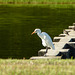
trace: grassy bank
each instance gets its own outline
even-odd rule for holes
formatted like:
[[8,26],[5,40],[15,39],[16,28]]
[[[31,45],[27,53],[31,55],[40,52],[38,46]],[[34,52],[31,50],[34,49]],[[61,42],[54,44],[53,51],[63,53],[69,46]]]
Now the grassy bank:
[[28,58],[32,56],[37,55],[38,49],[39,51],[42,47],[43,48],[41,44],[41,41],[37,35],[32,35],[31,37],[31,34],[35,28],[39,28],[43,31],[47,32],[53,39],[54,36],[58,36],[61,32],[62,34],[63,29],[67,28],[70,24],[71,26],[74,21],[75,23],[75,6],[71,5],[0,5],[0,58],[21,58],[25,57]]
[[12,59],[14,60],[9,59],[5,60],[6,59],[2,60],[4,59],[0,59],[0,75],[75,75],[75,60],[54,60],[56,59],[48,60],[20,60],[14,59],[16,60]]

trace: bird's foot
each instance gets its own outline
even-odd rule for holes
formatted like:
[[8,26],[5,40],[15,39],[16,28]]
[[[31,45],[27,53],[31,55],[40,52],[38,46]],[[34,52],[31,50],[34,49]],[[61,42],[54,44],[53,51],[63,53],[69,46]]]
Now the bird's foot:
[[46,57],[46,54],[44,54],[44,57]]
[[45,52],[44,57],[46,57],[46,53]]

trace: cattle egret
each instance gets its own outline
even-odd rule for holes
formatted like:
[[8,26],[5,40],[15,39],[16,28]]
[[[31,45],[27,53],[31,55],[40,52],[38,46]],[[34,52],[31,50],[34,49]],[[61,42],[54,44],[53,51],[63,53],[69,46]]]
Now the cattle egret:
[[46,46],[46,54],[48,50],[50,48],[52,48],[52,50],[55,50],[55,48],[52,41],[51,37],[45,32],[41,32],[41,30],[39,29],[35,29],[33,33],[31,34],[37,33],[37,35],[41,38],[42,42],[42,44],[45,48]]

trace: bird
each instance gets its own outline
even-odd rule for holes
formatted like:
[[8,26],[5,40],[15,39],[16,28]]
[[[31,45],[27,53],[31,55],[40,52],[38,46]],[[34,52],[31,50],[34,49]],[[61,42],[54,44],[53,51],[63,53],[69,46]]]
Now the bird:
[[50,47],[51,49],[54,50],[55,50],[55,48],[51,38],[46,32],[40,32],[42,31],[38,28],[34,30],[31,34],[31,35],[35,33],[40,37],[42,41],[42,44],[45,48],[46,46],[46,52],[45,55]]

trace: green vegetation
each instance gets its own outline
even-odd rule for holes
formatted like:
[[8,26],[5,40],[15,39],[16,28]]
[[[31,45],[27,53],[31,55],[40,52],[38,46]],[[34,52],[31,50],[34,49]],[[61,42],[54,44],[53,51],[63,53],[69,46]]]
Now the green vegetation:
[[20,60],[14,59],[16,60],[12,59],[14,60],[8,59],[4,60],[6,59],[2,60],[4,59],[0,59],[0,75],[75,75],[75,60],[54,60],[56,59],[48,60]]
[[75,0],[0,0],[0,2],[75,2]]
[[53,39],[54,36],[58,36],[61,32],[62,34],[63,29],[67,28],[70,24],[71,26],[74,21],[75,23],[75,6],[73,5],[0,5],[0,58],[24,58],[22,57],[28,58],[32,56],[37,55],[38,50],[39,50],[44,47],[41,45],[41,41],[39,37],[36,35],[32,35],[31,37],[31,34],[35,28],[39,28],[43,31],[47,32]]

